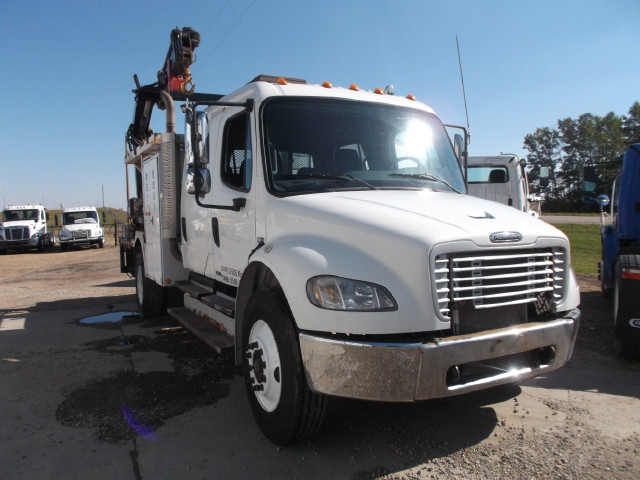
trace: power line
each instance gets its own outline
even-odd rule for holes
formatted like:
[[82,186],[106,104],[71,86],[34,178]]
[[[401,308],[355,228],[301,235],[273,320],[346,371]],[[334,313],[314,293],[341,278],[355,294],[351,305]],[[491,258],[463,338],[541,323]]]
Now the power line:
[[199,71],[202,67],[208,60],[232,31],[244,16],[251,7],[252,7],[256,0],[252,0],[239,17],[235,21],[223,36],[218,42],[207,56],[197,68]]
[[203,31],[202,35],[206,34],[211,28],[216,21],[220,16],[221,14],[225,9],[228,4],[229,4],[230,0],[227,0],[220,10],[218,12],[207,28]]

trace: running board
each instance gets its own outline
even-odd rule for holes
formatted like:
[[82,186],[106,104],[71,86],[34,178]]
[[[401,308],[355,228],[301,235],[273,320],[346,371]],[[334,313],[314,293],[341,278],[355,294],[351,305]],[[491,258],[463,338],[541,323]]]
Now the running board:
[[211,295],[214,293],[213,290],[192,282],[188,280],[180,281],[174,282],[174,284],[178,289],[192,297],[200,300],[204,296]]
[[211,295],[202,296],[199,300],[206,305],[218,311],[231,318],[234,318],[235,312],[235,302],[231,300],[216,294],[209,294]]
[[234,346],[234,341],[233,337],[217,328],[214,322],[204,317],[198,316],[190,310],[184,307],[176,307],[167,309],[168,314],[175,319],[199,338],[210,346],[220,354],[225,353],[232,350]]

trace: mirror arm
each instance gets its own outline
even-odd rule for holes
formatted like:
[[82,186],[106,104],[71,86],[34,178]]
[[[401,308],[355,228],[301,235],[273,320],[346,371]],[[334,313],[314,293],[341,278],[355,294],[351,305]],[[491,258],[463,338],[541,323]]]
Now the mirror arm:
[[[200,199],[201,193],[199,189],[199,186],[196,182],[195,187],[195,197],[197,205],[203,208],[217,209],[224,210],[230,210],[238,212],[246,206],[246,198],[239,197],[233,199],[233,205],[229,206],[225,205],[221,205],[207,204],[201,202]],[[196,166],[196,171],[198,168]]]

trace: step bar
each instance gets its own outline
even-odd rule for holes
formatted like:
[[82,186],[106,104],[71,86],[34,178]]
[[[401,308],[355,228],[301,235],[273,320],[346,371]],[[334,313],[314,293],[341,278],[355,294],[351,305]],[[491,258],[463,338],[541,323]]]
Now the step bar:
[[167,309],[167,313],[199,338],[206,343],[220,354],[232,352],[234,347],[234,338],[228,334],[223,332],[216,326],[214,322],[204,317],[199,316],[190,310],[184,307],[175,307]]

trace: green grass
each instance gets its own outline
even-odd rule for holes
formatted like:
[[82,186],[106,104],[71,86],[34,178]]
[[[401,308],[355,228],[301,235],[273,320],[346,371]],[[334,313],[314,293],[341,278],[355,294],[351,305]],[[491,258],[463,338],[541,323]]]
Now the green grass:
[[556,224],[555,226],[566,234],[570,240],[571,248],[571,260],[573,268],[576,273],[587,274],[597,274],[597,265],[601,258],[601,247],[600,226],[596,224]]

